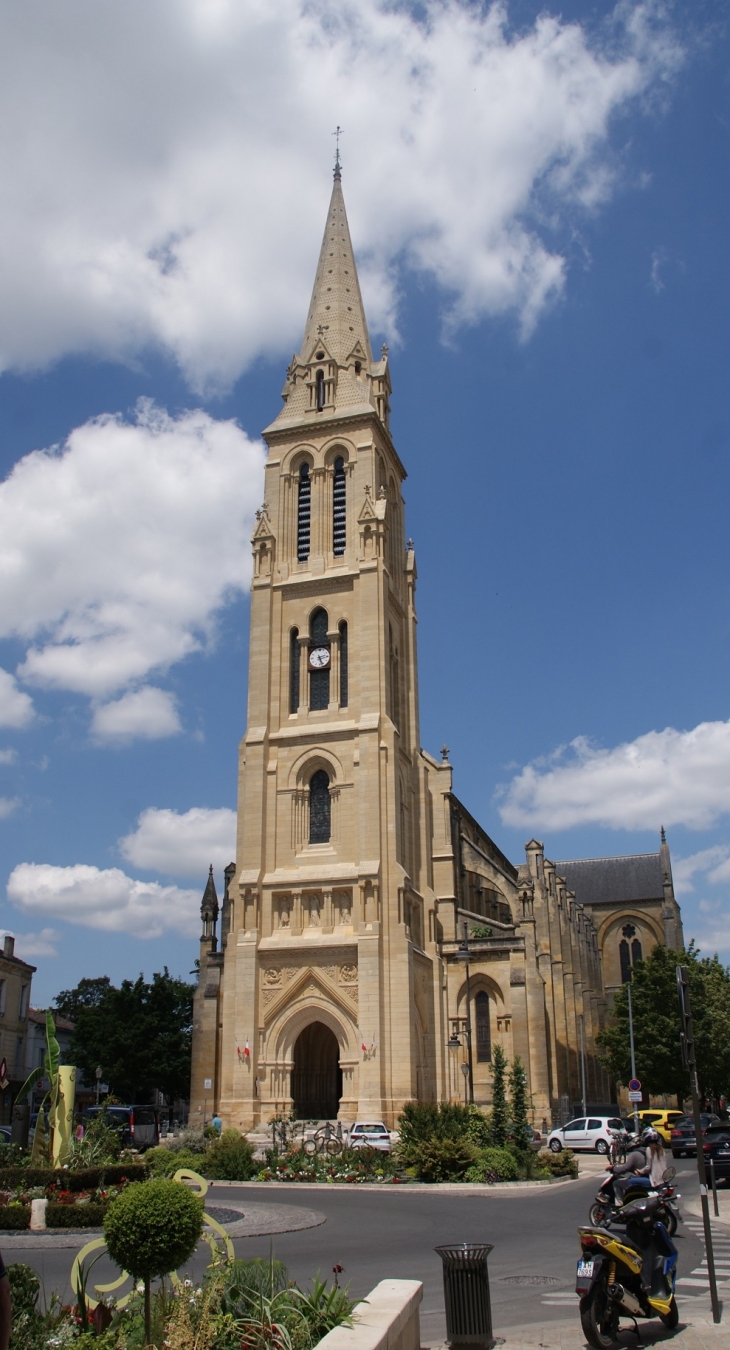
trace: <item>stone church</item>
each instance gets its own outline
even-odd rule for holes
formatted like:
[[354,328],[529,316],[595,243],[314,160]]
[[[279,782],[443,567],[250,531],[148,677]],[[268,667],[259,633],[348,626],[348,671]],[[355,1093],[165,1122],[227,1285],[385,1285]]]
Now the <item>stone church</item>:
[[406,473],[389,431],[391,384],[387,347],[372,353],[345,208],[338,163],[304,338],[286,373],[282,410],[266,430],[265,498],[254,529],[247,728],[240,749],[237,855],[227,870],[220,909],[212,869],[202,902],[203,931],[194,1016],[191,1116],[217,1109],[225,1123],[248,1131],[294,1109],[299,1117],[383,1120],[392,1127],[406,1101],[473,1100],[490,1105],[492,1047],[522,1056],[537,1125],[570,1114],[582,1097],[581,1067],[591,1103],[611,1102],[611,1086],[597,1062],[595,1040],[614,990],[657,941],[681,946],[681,920],[673,892],[668,845],[639,858],[551,862],[536,839],[527,844],[524,862],[514,866],[454,795],[447,749],[433,757],[420,745],[416,635],[416,556],[405,527],[402,486]]

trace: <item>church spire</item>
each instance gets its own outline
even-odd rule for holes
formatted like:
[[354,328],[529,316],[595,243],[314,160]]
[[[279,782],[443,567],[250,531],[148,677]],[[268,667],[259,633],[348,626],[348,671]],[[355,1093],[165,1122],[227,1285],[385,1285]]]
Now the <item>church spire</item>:
[[305,331],[300,351],[300,359],[306,363],[312,360],[319,338],[328,354],[343,367],[359,342],[367,363],[373,362],[370,343],[342,189],[339,151],[335,166],[333,187]]

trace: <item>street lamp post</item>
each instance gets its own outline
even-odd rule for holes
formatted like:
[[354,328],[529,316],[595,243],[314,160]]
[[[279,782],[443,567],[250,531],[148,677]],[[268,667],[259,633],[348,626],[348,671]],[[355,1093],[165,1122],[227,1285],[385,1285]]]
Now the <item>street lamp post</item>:
[[467,1047],[468,1098],[470,1104],[474,1103],[473,1059],[472,1040],[470,986],[470,952],[469,947],[468,924],[464,920],[463,929],[463,938],[456,955],[456,959],[465,963],[466,992],[466,1004],[465,1035]]
[[101,1066],[97,1066],[95,1070],[96,1086],[96,1104],[98,1108],[100,1098],[100,1084],[102,1076],[102,1070]]

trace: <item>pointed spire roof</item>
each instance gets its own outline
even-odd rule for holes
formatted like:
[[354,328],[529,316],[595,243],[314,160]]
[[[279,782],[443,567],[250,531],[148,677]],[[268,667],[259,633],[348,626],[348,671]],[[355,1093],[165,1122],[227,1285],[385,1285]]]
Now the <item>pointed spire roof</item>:
[[218,918],[219,906],[212,865],[210,865],[208,878],[201,904],[201,914],[204,918],[207,912],[214,918]]
[[339,157],[335,167],[333,188],[304,336],[300,350],[301,360],[309,361],[318,338],[329,355],[343,365],[359,340],[367,361],[372,363],[372,354],[342,189]]

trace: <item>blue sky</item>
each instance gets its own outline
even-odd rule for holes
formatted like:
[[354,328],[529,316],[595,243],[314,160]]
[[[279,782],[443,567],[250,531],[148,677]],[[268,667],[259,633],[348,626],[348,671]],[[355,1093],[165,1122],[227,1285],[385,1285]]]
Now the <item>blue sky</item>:
[[230,858],[237,747],[245,722],[250,524],[262,493],[260,430],[278,411],[285,367],[301,336],[330,190],[332,127],[343,125],[344,188],[374,342],[390,342],[395,443],[407,468],[407,525],[417,547],[422,744],[433,752],[449,745],[456,792],[515,861],[533,833],[554,859],[652,850],[666,825],[688,933],[730,959],[730,710],[727,689],[728,326],[730,278],[727,244],[730,105],[727,5],[590,5],[432,6],[183,0],[122,6],[1,0],[4,123],[17,129],[0,150],[6,192],[0,232],[0,874],[8,888],[0,921],[37,966],[36,1003],[87,975],[190,970],[196,953],[197,905],[211,860],[219,877]]

